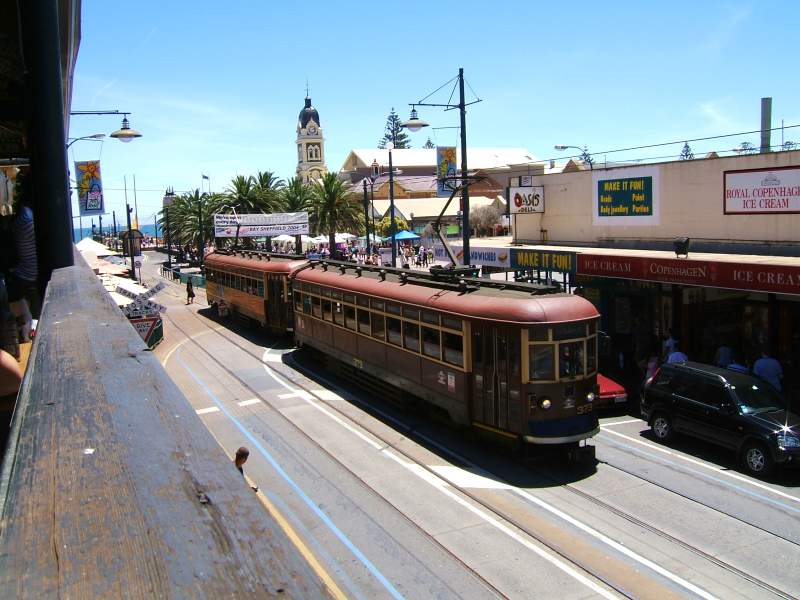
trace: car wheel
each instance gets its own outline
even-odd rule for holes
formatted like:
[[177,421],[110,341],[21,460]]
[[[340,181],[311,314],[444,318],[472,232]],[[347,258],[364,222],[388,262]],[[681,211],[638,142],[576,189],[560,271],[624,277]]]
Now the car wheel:
[[673,430],[670,418],[666,415],[662,413],[658,413],[652,418],[651,428],[654,435],[660,441],[665,442],[671,439],[673,435]]
[[770,472],[773,466],[773,462],[768,450],[763,445],[756,443],[751,443],[746,445],[743,451],[742,458],[744,466],[748,473],[759,476],[763,476]]

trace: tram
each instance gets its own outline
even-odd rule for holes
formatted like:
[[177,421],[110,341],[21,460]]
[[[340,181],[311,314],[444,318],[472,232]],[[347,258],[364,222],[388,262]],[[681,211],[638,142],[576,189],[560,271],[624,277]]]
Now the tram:
[[[235,256],[210,254],[205,261],[212,274],[208,295],[210,304],[223,298],[237,310],[273,330],[291,331],[298,345],[311,347],[361,382],[381,382],[445,411],[451,420],[522,445],[574,447],[599,432],[595,405],[597,392],[597,330],[599,314],[594,306],[582,297],[559,292],[554,286],[496,281],[480,278],[448,278],[437,274],[335,261],[274,260],[240,253]],[[255,272],[281,283],[280,294],[252,297],[253,285],[231,291],[227,284],[231,268],[242,276]]]

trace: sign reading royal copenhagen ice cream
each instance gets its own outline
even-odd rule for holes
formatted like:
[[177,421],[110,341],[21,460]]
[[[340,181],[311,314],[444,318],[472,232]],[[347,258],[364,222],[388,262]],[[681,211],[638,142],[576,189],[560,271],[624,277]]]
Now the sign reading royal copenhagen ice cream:
[[761,214],[794,213],[800,212],[800,167],[784,167],[782,168],[732,171],[725,171],[724,176],[724,214]]

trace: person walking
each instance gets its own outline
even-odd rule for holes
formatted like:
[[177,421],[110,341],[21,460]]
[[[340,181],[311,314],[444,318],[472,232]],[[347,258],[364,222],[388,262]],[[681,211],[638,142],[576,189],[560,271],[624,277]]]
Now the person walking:
[[762,379],[774,387],[779,392],[783,391],[781,381],[783,377],[783,372],[780,363],[774,358],[770,356],[768,350],[764,349],[759,359],[755,361],[752,370],[754,375]]
[[717,350],[715,354],[714,360],[714,364],[719,367],[726,368],[733,360],[733,352],[731,347],[723,343]]
[[190,275],[187,279],[186,291],[187,295],[187,300],[186,305],[194,303],[195,293],[193,287],[192,278]]
[[[247,462],[250,452],[246,447],[239,447],[236,452],[234,459],[234,463],[237,469],[244,478],[243,465]],[[258,486],[254,486],[250,485],[252,490],[258,492]]]

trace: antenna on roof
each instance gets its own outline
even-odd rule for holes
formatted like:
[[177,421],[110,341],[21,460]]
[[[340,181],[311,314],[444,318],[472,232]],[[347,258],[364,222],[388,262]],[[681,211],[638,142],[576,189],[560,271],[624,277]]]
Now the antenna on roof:
[[308,82],[308,78],[306,76],[306,96],[307,98],[310,97],[309,94],[310,90]]

